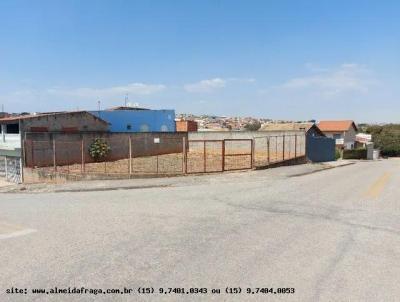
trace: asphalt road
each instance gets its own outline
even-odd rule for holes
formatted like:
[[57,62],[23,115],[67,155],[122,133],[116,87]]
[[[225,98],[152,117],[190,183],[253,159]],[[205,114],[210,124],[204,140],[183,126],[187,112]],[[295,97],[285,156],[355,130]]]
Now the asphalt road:
[[[278,171],[288,171],[297,167],[271,170],[198,177],[192,181],[175,179],[176,186],[113,191],[25,194],[0,194],[0,301],[256,301],[400,301],[400,291],[400,160],[386,160],[377,162],[361,162],[354,165],[296,177],[288,177]],[[56,287],[114,288],[152,287],[157,291],[161,288],[208,288],[208,294],[90,295],[64,295],[4,294],[8,288],[49,288]],[[295,294],[225,294],[226,287],[253,288],[295,288]],[[221,289],[222,294],[210,294],[211,289]]]

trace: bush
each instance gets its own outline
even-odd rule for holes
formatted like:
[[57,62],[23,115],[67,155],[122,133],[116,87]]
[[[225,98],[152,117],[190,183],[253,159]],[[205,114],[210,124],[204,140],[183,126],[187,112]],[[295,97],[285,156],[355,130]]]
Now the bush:
[[341,151],[339,149],[335,149],[335,160],[337,160],[341,158]]
[[89,153],[92,158],[96,161],[99,161],[107,157],[111,149],[108,145],[107,142],[102,139],[96,138],[92,143],[89,148]]
[[343,159],[367,159],[367,149],[363,148],[364,149],[345,150],[343,152]]
[[244,126],[244,128],[248,131],[258,131],[261,127],[261,123],[259,121],[255,121],[250,123],[249,123]]

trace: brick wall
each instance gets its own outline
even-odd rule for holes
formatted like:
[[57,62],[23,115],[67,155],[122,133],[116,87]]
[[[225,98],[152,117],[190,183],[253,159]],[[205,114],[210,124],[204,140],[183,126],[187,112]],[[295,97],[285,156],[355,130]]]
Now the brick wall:
[[198,131],[198,126],[197,122],[193,121],[176,121],[176,131],[179,132],[193,132]]

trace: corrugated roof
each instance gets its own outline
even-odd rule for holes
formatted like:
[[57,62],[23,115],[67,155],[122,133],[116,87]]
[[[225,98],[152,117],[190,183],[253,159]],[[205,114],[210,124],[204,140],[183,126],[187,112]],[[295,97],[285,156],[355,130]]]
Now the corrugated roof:
[[344,131],[348,131],[353,126],[356,131],[358,130],[356,125],[355,125],[354,121],[350,120],[341,120],[337,121],[321,121],[318,123],[318,127],[324,132]]
[[261,131],[303,131],[308,132],[312,127],[320,136],[325,136],[322,131],[318,128],[318,126],[313,123],[269,123],[262,125],[262,127],[258,130]]
[[315,124],[311,123],[269,123],[262,125],[262,127],[258,130],[261,131],[282,131],[301,130],[308,131]]
[[106,111],[110,111],[125,110],[137,111],[144,110],[149,110],[151,109],[141,107],[137,107],[123,106],[115,106],[117,107],[113,107],[106,109]]

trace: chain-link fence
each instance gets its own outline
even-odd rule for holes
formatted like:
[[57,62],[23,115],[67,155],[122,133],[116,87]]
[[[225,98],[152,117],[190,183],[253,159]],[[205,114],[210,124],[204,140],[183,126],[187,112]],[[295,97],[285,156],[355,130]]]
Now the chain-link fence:
[[[110,134],[99,138],[94,135],[78,135],[50,136],[39,139],[28,139],[24,142],[25,150],[25,165],[30,168],[39,169],[50,173],[54,172],[72,174],[118,174],[122,175],[171,174],[203,173],[250,169],[286,161],[305,156],[305,135],[277,135],[257,137],[250,139],[196,140],[188,140],[185,135],[148,135]],[[94,158],[90,151],[96,139],[100,139],[108,151],[102,157]]]

